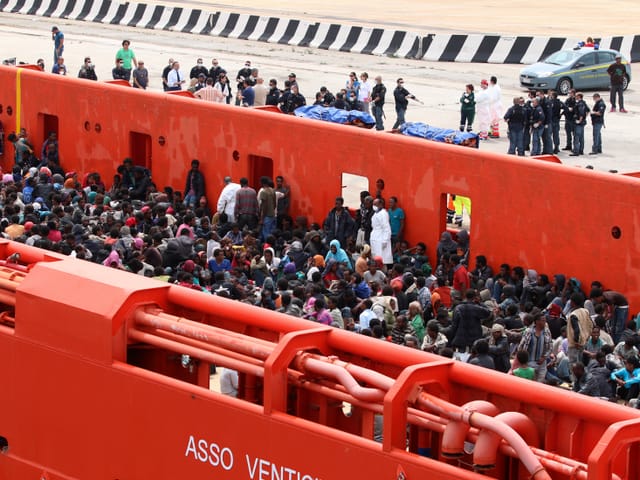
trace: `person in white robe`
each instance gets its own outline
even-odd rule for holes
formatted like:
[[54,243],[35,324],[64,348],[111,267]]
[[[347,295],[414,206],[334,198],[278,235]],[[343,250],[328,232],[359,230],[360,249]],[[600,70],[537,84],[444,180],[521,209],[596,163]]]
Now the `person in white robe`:
[[236,200],[236,192],[240,189],[240,185],[236,183],[233,183],[231,177],[226,176],[224,180],[225,185],[220,194],[217,204],[217,214],[225,213],[228,217],[228,221],[232,223],[235,222],[234,212]]
[[381,199],[376,198],[373,202],[373,208],[374,212],[371,220],[372,228],[370,239],[371,252],[373,257],[381,256],[383,263],[388,265],[393,263],[393,258],[391,240],[391,230],[388,213],[383,207]]

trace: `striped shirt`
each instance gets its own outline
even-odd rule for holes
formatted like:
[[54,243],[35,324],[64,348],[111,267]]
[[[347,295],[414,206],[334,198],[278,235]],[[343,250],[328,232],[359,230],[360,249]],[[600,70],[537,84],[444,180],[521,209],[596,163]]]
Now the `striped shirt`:
[[206,101],[211,102],[220,102],[224,97],[222,93],[218,90],[212,86],[208,85],[203,88],[197,91],[194,95],[199,98]]

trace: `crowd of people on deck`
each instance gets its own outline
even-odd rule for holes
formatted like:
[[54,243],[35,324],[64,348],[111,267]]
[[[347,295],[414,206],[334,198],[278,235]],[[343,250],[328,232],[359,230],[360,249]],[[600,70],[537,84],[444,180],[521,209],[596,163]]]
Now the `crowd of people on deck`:
[[262,177],[255,190],[246,178],[225,177],[218,199],[212,201],[205,196],[206,179],[195,159],[180,191],[168,186],[158,190],[150,171],[125,158],[108,184],[97,172],[68,172],[61,166],[57,136],[52,132],[38,150],[25,130],[10,134],[15,162],[13,171],[2,175],[0,187],[0,227],[3,237],[69,256],[235,300],[364,335],[541,382],[572,385],[573,390],[587,395],[630,402],[638,397],[640,383],[639,338],[635,319],[629,319],[629,304],[624,295],[595,282],[587,287],[571,276],[543,274],[520,266],[500,265],[495,273],[483,255],[469,259],[469,233],[464,229],[443,232],[437,246],[430,251],[423,241],[410,246],[403,236],[406,219],[399,198],[388,193],[382,179],[377,180],[375,192],[362,191],[359,204],[350,210],[338,196],[321,223],[309,223],[307,218],[290,216],[291,192],[284,177]]
[[[0,178],[0,229],[4,237],[55,252],[265,308],[312,321],[537,381],[571,388],[586,395],[637,404],[640,385],[640,371],[638,326],[624,295],[595,282],[586,287],[578,279],[560,274],[551,276],[518,266],[502,264],[495,273],[482,254],[469,260],[469,234],[462,228],[443,232],[439,244],[430,254],[424,241],[410,246],[403,236],[405,216],[397,196],[388,195],[380,178],[374,192],[361,192],[361,204],[349,209],[338,196],[321,224],[289,215],[290,191],[283,177],[262,178],[259,185],[250,186],[248,179],[225,178],[216,202],[205,197],[205,179],[195,159],[181,191],[168,186],[158,190],[150,171],[125,158],[109,184],[96,172],[67,172],[61,165],[56,135],[52,132],[38,150],[24,129],[7,137],[13,148],[15,167]],[[294,73],[290,74],[281,93],[274,78],[266,86],[248,60],[236,76],[235,95],[237,105],[274,105],[287,112],[303,103]],[[188,86],[202,100],[232,102],[234,89],[216,58],[208,70],[200,59],[187,76],[181,72],[179,63],[171,59],[161,79],[167,91]],[[376,119],[381,119],[386,90],[379,76],[370,84],[367,73],[351,73],[344,88],[334,96],[324,86],[316,96],[316,104],[372,111]],[[148,75],[125,39],[117,55],[113,74],[141,89],[148,86]],[[493,76],[490,83],[482,81],[481,88],[497,88],[489,101],[490,113],[477,111],[490,136],[499,136],[497,81]],[[410,95],[399,78],[394,95],[398,117],[403,120]],[[58,71],[63,64],[63,37],[57,28],[53,33]],[[554,105],[558,95],[537,93],[531,97],[531,105]],[[95,80],[95,70],[88,56],[78,76]],[[462,116],[460,129],[472,130],[474,112],[469,107]],[[473,101],[473,86],[468,84],[461,100],[464,113],[466,99]],[[452,217],[450,223],[461,226],[461,219]]]

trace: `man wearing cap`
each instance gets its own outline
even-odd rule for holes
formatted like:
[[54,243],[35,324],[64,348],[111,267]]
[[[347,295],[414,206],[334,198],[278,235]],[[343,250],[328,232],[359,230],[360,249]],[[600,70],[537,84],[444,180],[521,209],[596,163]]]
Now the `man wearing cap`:
[[64,49],[64,36],[63,31],[62,33],[56,25],[52,29],[52,39],[54,42],[54,64],[57,63],[58,57],[62,56]]
[[290,86],[296,85],[297,87],[297,79],[296,74],[292,72],[288,75],[288,79],[290,83]]
[[235,212],[236,192],[240,189],[240,185],[232,182],[232,178],[229,176],[224,177],[224,186],[217,201],[217,213],[220,214],[225,213],[229,222],[231,223],[235,222]]
[[611,83],[610,94],[611,112],[616,112],[616,95],[617,93],[621,113],[628,113],[624,108],[623,88],[625,76],[627,75],[625,64],[622,63],[622,58],[620,54],[616,54],[615,58],[615,62],[608,67],[607,72],[609,74]]

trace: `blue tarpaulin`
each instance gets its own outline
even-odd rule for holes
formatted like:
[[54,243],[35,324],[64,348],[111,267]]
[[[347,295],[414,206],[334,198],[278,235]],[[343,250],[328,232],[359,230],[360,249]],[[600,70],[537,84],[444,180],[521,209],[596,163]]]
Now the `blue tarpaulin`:
[[479,144],[479,138],[478,134],[470,132],[462,132],[458,130],[441,128],[432,126],[418,122],[407,122],[400,126],[399,130],[402,134],[410,136],[423,138],[430,140],[458,145],[467,146],[478,148]]
[[353,110],[349,111],[330,107],[326,107],[318,105],[301,106],[294,111],[295,115],[300,117],[327,121],[332,123],[347,124],[353,124],[370,128],[375,125],[375,119],[369,114],[364,112]]

